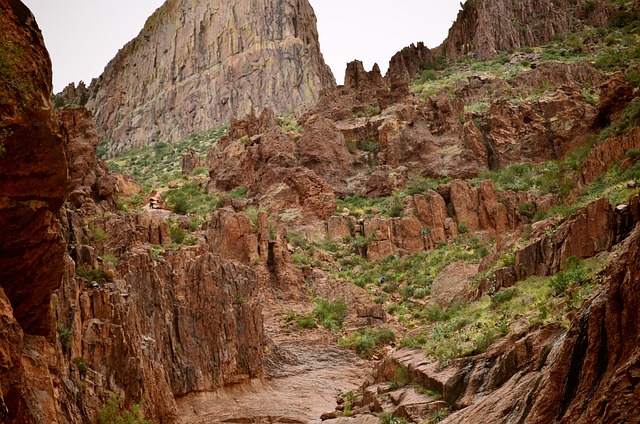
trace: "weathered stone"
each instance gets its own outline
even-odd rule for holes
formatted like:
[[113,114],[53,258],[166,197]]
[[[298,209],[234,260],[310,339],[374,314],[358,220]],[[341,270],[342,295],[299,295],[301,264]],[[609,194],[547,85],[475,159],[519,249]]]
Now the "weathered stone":
[[[67,191],[67,163],[63,143],[48,95],[51,91],[51,63],[40,32],[32,14],[20,1],[0,1],[0,24],[5,71],[15,75],[15,80],[0,79],[0,136],[3,152],[0,157],[0,284],[11,303],[15,317],[27,334],[45,335],[52,340],[54,327],[50,304],[50,292],[59,286],[62,274],[64,247],[60,226],[54,215],[61,206]],[[17,90],[18,84],[24,84],[24,88]]]
[[236,0],[224,2],[208,1],[194,3],[175,1],[164,4],[149,18],[139,35],[123,47],[90,89],[92,94],[87,106],[94,114],[98,131],[108,142],[108,154],[112,155],[133,147],[148,145],[158,140],[175,141],[191,134],[209,129],[250,113],[255,108],[271,107],[278,113],[285,113],[318,99],[320,90],[335,86],[335,80],[320,53],[315,15],[308,2],[288,1],[282,4],[261,0],[257,3]]
[[297,144],[301,165],[310,169],[329,183],[337,193],[346,192],[346,179],[353,170],[354,161],[346,146],[344,137],[329,120],[319,115],[313,115],[305,120],[303,127],[303,132]]
[[460,302],[466,299],[470,289],[470,285],[478,271],[478,265],[474,264],[469,264],[462,262],[454,262],[445,267],[432,284],[431,292],[432,300],[445,309],[446,309],[456,302]]
[[[515,3],[507,1],[495,1],[483,0],[465,3],[452,27],[446,40],[435,50],[451,59],[457,59],[471,53],[478,59],[485,60],[494,58],[499,52],[516,49],[526,46],[535,46],[550,42],[554,36],[562,36],[575,31],[587,23],[594,26],[605,26],[615,10],[611,5],[604,1],[595,0],[593,9],[584,8],[581,4],[569,0],[547,1],[531,0]],[[521,23],[526,23],[524,29]]]
[[96,157],[96,149],[100,140],[95,130],[90,112],[83,108],[66,108],[55,111],[60,124],[60,130],[65,141],[69,169],[70,183],[69,190],[70,194],[68,200],[70,204],[77,208],[81,208],[87,212],[95,210],[95,203],[99,204],[102,211],[115,211],[115,201],[114,194],[116,190],[117,181],[115,176],[109,173],[107,165]]

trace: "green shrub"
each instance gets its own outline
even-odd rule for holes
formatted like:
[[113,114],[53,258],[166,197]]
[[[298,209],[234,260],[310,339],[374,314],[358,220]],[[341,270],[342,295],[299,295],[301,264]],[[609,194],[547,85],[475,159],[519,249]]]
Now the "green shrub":
[[423,70],[418,81],[419,85],[426,82],[435,80],[439,78],[439,76],[438,72],[434,69],[427,69]]
[[492,307],[496,307],[512,299],[518,295],[519,291],[517,287],[509,287],[494,294],[491,298],[491,303]]
[[333,301],[321,298],[317,298],[315,301],[315,305],[314,312],[316,317],[323,327],[332,330],[336,330],[342,327],[342,324],[348,313],[348,307],[344,299],[340,299]]
[[374,348],[394,341],[396,337],[394,332],[392,330],[381,328],[382,329],[366,328],[366,329],[357,331],[339,340],[339,345],[353,349],[362,357],[371,357],[373,353]]
[[625,155],[626,157],[632,159],[636,159],[640,158],[640,149],[631,149],[627,151]]
[[536,205],[533,203],[523,203],[518,206],[518,213],[530,219],[534,216],[537,210]]
[[101,268],[94,269],[83,266],[77,266],[76,269],[76,275],[83,278],[88,282],[94,281],[102,286],[106,281],[106,276],[105,271]]
[[435,424],[445,419],[451,412],[452,411],[448,408],[440,408],[430,413],[427,422],[429,424]]
[[363,151],[368,152],[375,153],[379,150],[379,145],[377,141],[365,140],[359,140],[357,144],[358,148]]
[[381,423],[382,424],[408,424],[408,421],[404,418],[394,417],[392,413],[384,411],[385,412],[380,412],[377,416]]
[[296,317],[296,321],[300,328],[309,329],[317,328],[317,325],[314,319],[314,318],[313,314],[309,313],[308,314],[300,315]]
[[291,259],[292,263],[298,266],[303,266],[310,265],[313,261],[313,257],[300,252],[295,252],[291,255]]
[[389,207],[389,216],[394,217],[399,217],[403,216],[404,212],[404,207],[402,201],[398,199],[398,200],[393,201]]
[[134,404],[130,410],[123,410],[121,405],[122,401],[118,394],[112,393],[109,397],[106,404],[102,406],[98,413],[99,424],[153,424],[150,420],[145,419],[142,413],[140,404]]
[[210,195],[204,193],[196,182],[186,182],[181,186],[167,191],[163,196],[174,213],[180,214],[195,213],[207,213],[216,209],[216,198]]
[[182,228],[178,226],[170,226],[169,230],[172,241],[176,243],[177,244],[181,244],[183,243],[185,239],[187,234],[185,230]]
[[231,191],[230,196],[232,198],[245,198],[248,190],[247,186],[239,186],[237,187]]
[[61,345],[66,350],[70,348],[72,344],[73,340],[73,333],[71,328],[58,325],[56,328]]
[[84,357],[75,357],[73,361],[77,368],[79,373],[82,375],[86,374],[86,372],[90,369],[88,365],[86,363]]
[[208,171],[207,167],[201,166],[194,168],[191,173],[191,175],[195,176],[196,175],[204,175],[208,174],[209,170]]

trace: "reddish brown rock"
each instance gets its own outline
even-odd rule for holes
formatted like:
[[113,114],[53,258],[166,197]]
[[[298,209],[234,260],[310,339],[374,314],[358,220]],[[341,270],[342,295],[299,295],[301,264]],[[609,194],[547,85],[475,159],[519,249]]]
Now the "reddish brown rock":
[[638,357],[638,340],[637,329],[640,324],[638,310],[639,300],[637,286],[640,282],[640,228],[636,227],[616,259],[607,267],[604,285],[595,296],[591,297],[577,314],[565,338],[557,359],[551,367],[546,381],[541,385],[527,421],[531,423],[559,422],[564,423],[587,422],[631,422],[637,419],[640,409],[640,388],[637,381]]
[[455,262],[446,266],[435,280],[433,281],[431,290],[432,300],[444,309],[448,309],[453,304],[464,301],[467,297],[472,283],[478,271],[478,264],[469,264],[462,262]]
[[488,122],[490,130],[486,135],[492,145],[494,163],[499,167],[525,160],[532,161],[549,160],[563,157],[575,146],[585,143],[597,121],[597,110],[585,101],[580,90],[576,88],[563,87],[553,92],[545,94],[538,99],[517,104],[504,99],[497,100],[490,107]]
[[60,129],[66,144],[66,149],[69,168],[70,183],[68,200],[74,207],[83,209],[88,212],[96,209],[97,203],[102,211],[115,210],[115,201],[114,196],[116,181],[115,175],[110,174],[107,165],[96,157],[96,149],[99,142],[99,138],[95,130],[90,112],[83,108],[66,108],[55,111],[60,124]]
[[515,267],[517,279],[521,280],[531,275],[551,275],[561,270],[562,262],[572,256],[580,259],[594,256],[597,253],[609,249],[616,238],[613,229],[613,209],[607,199],[603,198],[590,204],[572,215],[551,234],[546,234],[538,240],[515,253]]
[[344,86],[351,89],[358,90],[368,89],[380,87],[383,85],[384,81],[381,75],[379,66],[375,64],[370,72],[365,71],[362,61],[355,60],[347,64],[345,75]]
[[182,169],[181,171],[183,175],[191,175],[194,169],[198,167],[205,166],[205,161],[197,155],[197,153],[194,149],[190,147],[182,156]]
[[39,29],[32,14],[20,1],[0,1],[1,49],[8,67],[5,71],[17,76],[15,80],[0,79],[0,138],[3,149],[0,159],[0,284],[11,303],[16,319],[26,333],[53,337],[54,322],[51,315],[50,292],[60,285],[64,246],[59,225],[54,215],[61,206],[67,191],[67,164],[63,141],[58,132],[58,125],[48,96],[51,91],[51,64]]
[[601,94],[599,98],[598,107],[598,118],[601,125],[605,126],[618,120],[622,112],[630,101],[634,99],[634,88],[621,74],[617,74],[603,83],[598,87]]
[[[206,154],[210,169],[211,184],[209,190],[214,192],[230,190],[239,186],[247,186],[249,196],[257,198],[262,207],[274,210],[283,210],[291,208],[299,208],[303,217],[310,220],[323,219],[331,215],[336,208],[335,194],[329,183],[311,170],[300,165],[298,146],[290,137],[282,131],[273,117],[273,112],[265,110],[258,121],[250,116],[244,121],[233,124],[229,136],[224,138]],[[330,160],[326,158],[314,163],[324,172],[329,172]],[[312,156],[306,155],[307,160]]]
[[354,161],[346,145],[344,137],[329,120],[319,115],[313,115],[306,119],[303,125],[303,132],[297,144],[301,165],[310,169],[329,183],[337,193],[346,193],[346,180],[353,171]]
[[421,221],[428,236],[432,246],[434,246],[438,243],[446,241],[448,238],[446,222],[448,218],[446,206],[444,199],[435,191],[429,190],[423,195],[414,195],[413,199],[416,215]]
[[386,76],[387,80],[392,81],[405,81],[410,82],[425,68],[429,61],[434,59],[433,53],[425,46],[423,42],[418,42],[417,45],[412,44],[398,52],[391,58]]
[[581,174],[579,180],[580,186],[589,184],[599,175],[606,171],[613,163],[617,163],[625,159],[626,153],[632,149],[640,149],[640,128],[636,128],[625,134],[607,138],[604,142],[596,144],[591,150],[581,166]]

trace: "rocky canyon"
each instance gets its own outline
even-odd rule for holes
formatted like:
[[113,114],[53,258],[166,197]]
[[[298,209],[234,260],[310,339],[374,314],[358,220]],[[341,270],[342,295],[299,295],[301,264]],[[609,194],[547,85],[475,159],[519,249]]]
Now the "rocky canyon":
[[231,0],[194,2],[167,0],[89,86],[72,85],[52,97],[51,64],[36,18],[19,0],[0,0],[0,421],[7,423],[475,423],[637,423],[638,280],[640,259],[640,18],[638,1],[571,0],[504,1],[466,0],[443,45],[428,49],[422,42],[398,50],[384,76],[376,64],[370,72],[357,60],[346,65],[345,83],[337,86],[321,55],[314,11],[306,0],[277,2]]

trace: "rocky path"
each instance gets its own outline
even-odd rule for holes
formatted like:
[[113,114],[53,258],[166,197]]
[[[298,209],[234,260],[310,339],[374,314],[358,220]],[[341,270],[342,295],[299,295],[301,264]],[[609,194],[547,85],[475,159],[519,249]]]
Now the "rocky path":
[[273,371],[281,376],[234,387],[228,387],[216,392],[190,395],[178,400],[178,405],[183,423],[304,423],[319,423],[322,413],[335,410],[336,396],[340,393],[356,389],[366,376],[367,368],[351,351],[325,345],[306,345],[298,343],[280,346],[278,355],[286,358],[286,362]]
[[372,368],[369,363],[360,359],[353,351],[337,347],[337,336],[323,329],[307,330],[293,330],[285,324],[282,318],[288,309],[307,313],[311,305],[307,302],[282,303],[267,301],[264,310],[266,332],[270,340],[264,360],[266,377],[262,381],[256,380],[249,383],[223,388],[215,392],[192,394],[177,400],[177,405],[183,424],[212,423],[319,423],[322,413],[335,411],[337,395],[360,387]]

